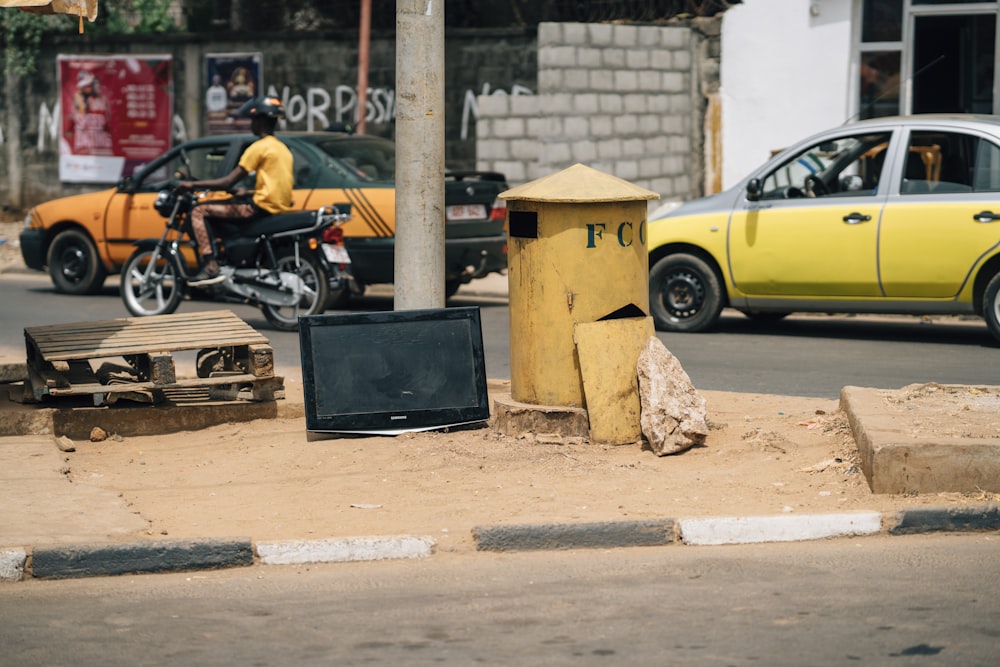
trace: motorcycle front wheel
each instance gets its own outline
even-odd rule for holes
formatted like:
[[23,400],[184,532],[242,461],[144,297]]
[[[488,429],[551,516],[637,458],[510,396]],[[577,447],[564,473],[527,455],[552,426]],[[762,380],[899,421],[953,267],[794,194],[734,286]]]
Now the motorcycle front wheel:
[[287,306],[263,303],[260,306],[267,321],[278,330],[287,331],[297,331],[299,317],[320,314],[325,310],[328,297],[328,289],[326,272],[317,258],[307,253],[300,253],[297,259],[290,249],[289,254],[278,256],[276,270],[291,274],[292,280],[283,280],[285,288],[297,293],[299,297],[293,305]]
[[135,316],[144,316],[168,314],[175,312],[184,296],[185,290],[185,283],[181,276],[181,270],[175,257],[162,255],[158,247],[137,249],[127,260],[121,272],[121,296],[128,312]]

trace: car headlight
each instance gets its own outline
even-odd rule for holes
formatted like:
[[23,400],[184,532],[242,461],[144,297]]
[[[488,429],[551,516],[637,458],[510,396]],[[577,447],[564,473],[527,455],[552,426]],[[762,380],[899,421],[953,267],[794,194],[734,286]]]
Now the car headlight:
[[35,213],[34,209],[30,209],[27,213],[24,220],[24,229],[33,229],[41,226],[40,222],[36,223],[37,217]]

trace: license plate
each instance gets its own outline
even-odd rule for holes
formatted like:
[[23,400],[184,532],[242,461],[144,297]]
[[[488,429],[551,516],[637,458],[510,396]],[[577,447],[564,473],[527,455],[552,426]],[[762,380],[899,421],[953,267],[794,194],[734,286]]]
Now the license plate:
[[454,205],[446,207],[446,220],[473,220],[484,219],[486,216],[486,209],[484,204],[466,204],[464,205]]
[[331,244],[322,244],[322,248],[325,256],[328,262],[336,264],[348,264],[352,262],[344,246]]

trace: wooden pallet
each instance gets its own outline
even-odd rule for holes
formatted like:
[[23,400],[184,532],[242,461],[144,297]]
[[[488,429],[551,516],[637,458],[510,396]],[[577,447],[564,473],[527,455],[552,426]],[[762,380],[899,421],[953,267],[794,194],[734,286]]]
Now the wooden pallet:
[[[284,397],[283,379],[274,375],[273,351],[266,338],[229,310],[214,311],[62,324],[25,328],[28,378],[24,386],[24,400],[37,402],[47,397],[91,395],[96,406],[111,404],[122,398],[151,403],[163,401],[166,390],[208,388],[210,398],[218,400],[271,400]],[[182,379],[177,377],[173,352],[197,350],[196,378]]]

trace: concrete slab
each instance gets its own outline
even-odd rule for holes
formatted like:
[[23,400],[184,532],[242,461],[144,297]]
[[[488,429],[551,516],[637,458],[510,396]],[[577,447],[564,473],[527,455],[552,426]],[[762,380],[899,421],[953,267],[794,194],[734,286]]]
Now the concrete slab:
[[[990,403],[979,400],[986,389],[974,390],[944,386],[930,386],[938,395],[926,395],[920,403],[892,399],[894,394],[886,390],[856,387],[843,387],[840,404],[848,418],[861,458],[863,471],[872,491],[879,494],[1000,492],[1000,413]],[[992,424],[995,435],[988,437],[989,429],[974,428],[974,421]],[[912,396],[914,391],[905,388],[899,392]],[[976,410],[986,410],[985,414],[977,414]]]
[[589,434],[589,424],[587,411],[582,408],[559,406],[548,406],[523,403],[513,400],[509,394],[498,394],[494,400],[495,428],[498,432],[511,436],[521,435],[526,433],[545,434],[563,437],[577,437],[586,438]]

